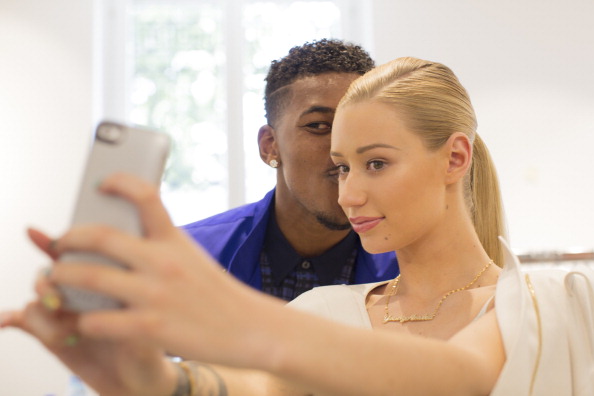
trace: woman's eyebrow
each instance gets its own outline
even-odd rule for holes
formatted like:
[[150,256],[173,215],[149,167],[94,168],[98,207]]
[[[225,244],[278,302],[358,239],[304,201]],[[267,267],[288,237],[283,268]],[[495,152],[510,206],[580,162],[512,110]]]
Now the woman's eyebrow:
[[[385,148],[397,150],[401,150],[402,149],[395,146],[390,145],[381,143],[374,143],[376,144],[372,144],[358,148],[356,151],[357,154],[361,154],[372,149],[377,148]],[[340,153],[335,151],[331,151],[329,156],[338,157],[343,157],[343,154]]]
[[374,143],[376,144],[372,144],[358,148],[356,151],[357,154],[361,154],[372,149],[377,148],[385,148],[397,150],[402,150],[399,148],[391,145],[380,143]]

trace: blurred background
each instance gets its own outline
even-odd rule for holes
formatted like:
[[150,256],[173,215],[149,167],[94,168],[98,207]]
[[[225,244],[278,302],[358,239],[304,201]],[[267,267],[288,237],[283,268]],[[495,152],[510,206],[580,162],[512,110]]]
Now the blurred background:
[[[176,224],[184,224],[250,201],[257,200],[274,185],[274,174],[259,158],[256,138],[259,127],[264,124],[263,96],[264,78],[270,61],[284,56],[292,46],[323,37],[341,38],[364,46],[379,63],[401,56],[413,56],[441,62],[452,68],[470,93],[479,119],[479,132],[491,150],[499,172],[512,248],[526,259],[576,257],[594,250],[594,193],[592,148],[594,144],[594,32],[591,22],[594,6],[591,0],[502,0],[495,2],[467,0],[339,0],[331,1],[181,0],[0,0],[0,309],[19,307],[33,295],[31,286],[37,270],[48,262],[26,240],[24,229],[31,224],[57,235],[66,229],[95,124],[105,118],[153,126],[169,133],[175,142],[162,187],[163,196]],[[0,331],[0,395],[69,396],[69,373],[35,341],[15,331]]]

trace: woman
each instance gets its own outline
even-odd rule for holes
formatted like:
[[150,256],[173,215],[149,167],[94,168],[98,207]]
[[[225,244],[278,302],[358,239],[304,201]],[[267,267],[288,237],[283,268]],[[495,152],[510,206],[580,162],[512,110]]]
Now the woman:
[[[121,195],[139,207],[147,237],[140,239],[100,227],[83,227],[71,230],[53,244],[40,232],[30,231],[31,240],[55,258],[69,249],[102,252],[128,264],[131,271],[58,263],[49,276],[38,283],[38,292],[43,298],[20,312],[4,314],[3,326],[19,326],[40,339],[49,349],[103,395],[293,395],[316,394],[353,395],[474,395],[546,393],[546,378],[529,375],[534,365],[521,363],[520,382],[507,378],[506,354],[516,349],[505,349],[493,298],[505,252],[497,239],[502,227],[498,187],[488,153],[476,132],[476,122],[470,100],[451,70],[441,64],[405,57],[376,68],[353,83],[339,105],[334,122],[331,155],[339,171],[339,201],[367,250],[373,253],[396,250],[402,275],[390,282],[357,286],[331,286],[306,293],[288,308],[275,299],[259,294],[221,272],[215,262],[171,224],[154,187],[125,175],[116,175],[101,183],[104,193]],[[73,315],[55,308],[55,283],[83,287],[114,296],[126,303],[126,309]],[[208,363],[175,365],[163,357],[163,351]],[[514,262],[500,277],[508,280],[518,278]],[[515,310],[514,301],[502,299],[506,309]]]

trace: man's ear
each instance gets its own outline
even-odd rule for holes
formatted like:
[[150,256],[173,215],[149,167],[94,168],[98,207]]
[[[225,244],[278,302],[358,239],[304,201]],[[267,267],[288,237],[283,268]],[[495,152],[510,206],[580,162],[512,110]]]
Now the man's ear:
[[275,134],[276,136],[274,129],[268,124],[263,126],[259,129],[258,136],[258,144],[259,148],[260,156],[264,163],[269,165],[271,160],[276,160],[280,163],[280,157],[277,148]]
[[446,183],[451,184],[456,182],[465,176],[472,163],[472,155],[473,151],[472,144],[467,136],[459,131],[451,135],[445,145],[446,152],[449,156],[447,173],[446,176]]

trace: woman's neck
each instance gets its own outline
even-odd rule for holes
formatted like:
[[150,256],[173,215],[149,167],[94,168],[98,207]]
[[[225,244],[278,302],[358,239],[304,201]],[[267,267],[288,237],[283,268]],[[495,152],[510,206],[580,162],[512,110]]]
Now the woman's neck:
[[[455,229],[447,229],[439,231],[439,235],[426,235],[425,239],[400,250],[395,251],[399,262],[401,276],[399,288],[399,294],[405,294],[412,291],[416,294],[429,296],[439,294],[465,285],[477,275],[491,260],[483,248],[471,224],[467,224]],[[496,266],[492,265],[472,287],[495,284],[499,270]]]

